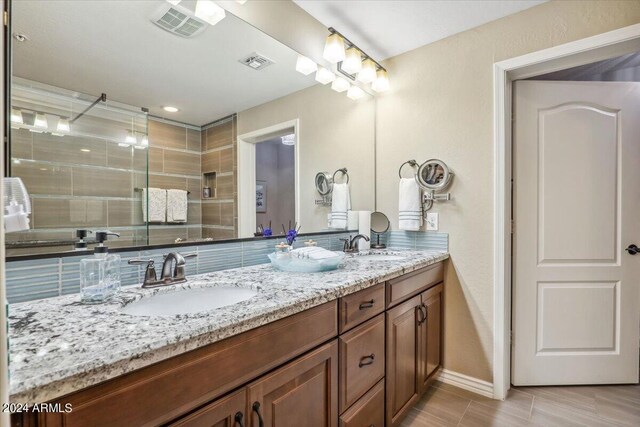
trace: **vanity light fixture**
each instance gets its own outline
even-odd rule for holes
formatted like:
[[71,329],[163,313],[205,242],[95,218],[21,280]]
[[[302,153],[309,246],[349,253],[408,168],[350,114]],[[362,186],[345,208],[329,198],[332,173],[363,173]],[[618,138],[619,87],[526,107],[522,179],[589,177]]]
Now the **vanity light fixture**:
[[318,67],[318,69],[316,73],[315,80],[324,85],[334,81],[336,79],[336,75],[332,72],[323,67]]
[[24,124],[22,113],[19,109],[13,108],[11,110],[11,119],[10,119],[12,123],[20,124]]
[[42,113],[37,113],[35,114],[34,123],[34,127],[42,129],[46,129],[48,128],[48,124],[46,116]]
[[69,133],[70,131],[70,124],[68,120],[64,118],[60,118],[57,125],[56,130],[59,133]]
[[331,88],[335,91],[340,93],[341,92],[347,91],[350,87],[350,83],[344,78],[338,76],[333,82]]
[[83,148],[79,151],[86,153],[88,153],[92,151],[89,149]]
[[376,66],[374,62],[369,57],[362,62],[362,67],[361,71],[357,74],[357,80],[363,83],[372,83],[376,78]]
[[325,44],[323,56],[326,60],[334,64],[344,60],[345,58],[345,52],[344,41],[341,35],[337,34],[336,32],[332,32],[327,38]]
[[353,85],[348,89],[347,96],[347,97],[354,100],[358,100],[364,97],[365,93],[360,87]]
[[381,69],[376,72],[376,80],[372,84],[372,89],[377,92],[384,92],[389,90],[389,80],[387,71]]
[[216,4],[211,0],[197,0],[196,5],[195,12],[195,16],[203,20],[211,25],[215,25],[223,19],[225,18],[226,14],[224,9]]
[[284,145],[291,146],[295,145],[295,134],[289,134],[291,135],[286,135],[281,137],[282,144]]
[[318,69],[318,65],[310,59],[302,55],[298,55],[296,63],[296,71],[297,71],[304,75],[308,75],[314,72]]
[[180,110],[176,107],[170,106],[166,106],[162,107],[164,111],[172,113],[178,112]]
[[362,68],[362,63],[361,54],[359,50],[355,47],[351,47],[346,51],[345,58],[342,62],[341,69],[350,74],[357,74]]

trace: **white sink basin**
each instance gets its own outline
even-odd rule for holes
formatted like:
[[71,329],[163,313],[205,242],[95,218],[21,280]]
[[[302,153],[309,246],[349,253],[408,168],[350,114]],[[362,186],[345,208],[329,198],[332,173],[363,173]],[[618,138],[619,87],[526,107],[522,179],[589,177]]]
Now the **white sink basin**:
[[396,261],[403,260],[406,258],[404,257],[399,255],[383,254],[368,254],[366,255],[362,255],[357,257],[357,259],[364,261]]
[[173,292],[160,293],[150,297],[144,298],[126,305],[121,310],[122,313],[137,316],[165,316],[185,314],[190,314],[207,311],[235,304],[249,299],[256,295],[257,291],[252,289],[228,286],[220,286],[222,287],[198,288],[181,290]]

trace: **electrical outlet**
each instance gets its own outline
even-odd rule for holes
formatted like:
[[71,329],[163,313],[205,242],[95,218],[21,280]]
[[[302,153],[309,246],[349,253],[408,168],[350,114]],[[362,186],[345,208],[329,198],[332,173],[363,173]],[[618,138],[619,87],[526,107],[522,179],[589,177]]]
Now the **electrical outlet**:
[[432,212],[428,212],[427,214],[426,223],[426,227],[427,231],[437,231],[439,227],[439,220],[438,213]]

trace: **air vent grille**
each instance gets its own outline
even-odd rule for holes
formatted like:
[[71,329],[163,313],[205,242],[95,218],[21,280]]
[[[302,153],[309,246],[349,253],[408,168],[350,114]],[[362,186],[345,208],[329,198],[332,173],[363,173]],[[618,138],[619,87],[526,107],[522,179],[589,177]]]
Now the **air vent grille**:
[[255,52],[250,55],[238,61],[239,62],[255,70],[260,70],[274,63],[273,61]]
[[189,10],[178,6],[174,6],[167,4],[163,4],[149,19],[161,28],[172,33],[185,38],[194,36],[205,30],[207,24],[194,16]]

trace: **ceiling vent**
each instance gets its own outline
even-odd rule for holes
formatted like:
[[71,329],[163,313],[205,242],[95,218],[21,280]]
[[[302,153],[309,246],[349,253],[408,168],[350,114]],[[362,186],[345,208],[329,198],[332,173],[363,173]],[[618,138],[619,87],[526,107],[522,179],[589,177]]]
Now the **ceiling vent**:
[[255,52],[250,55],[238,61],[239,62],[255,70],[260,70],[274,63],[273,61]]
[[199,34],[206,29],[207,24],[203,21],[193,15],[191,11],[176,4],[176,6],[166,3],[150,16],[150,21],[167,31],[182,37],[187,38],[193,37]]

